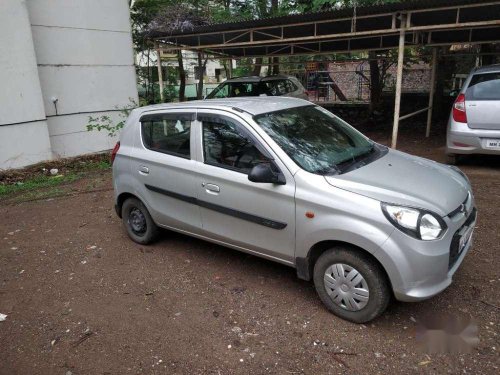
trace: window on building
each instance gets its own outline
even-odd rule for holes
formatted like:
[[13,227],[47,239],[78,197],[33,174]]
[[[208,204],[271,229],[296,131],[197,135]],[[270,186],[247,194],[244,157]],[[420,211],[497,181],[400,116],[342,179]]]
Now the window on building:
[[[194,70],[195,79],[198,80],[200,79],[200,67],[195,65]],[[206,76],[206,67],[203,67],[202,71],[203,73],[203,77]]]

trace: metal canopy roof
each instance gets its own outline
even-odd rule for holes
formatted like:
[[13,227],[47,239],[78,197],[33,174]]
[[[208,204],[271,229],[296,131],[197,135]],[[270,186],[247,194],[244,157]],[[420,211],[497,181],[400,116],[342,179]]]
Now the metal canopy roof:
[[[500,41],[500,1],[460,0],[411,0],[386,5],[350,8],[332,11],[293,15],[255,20],[198,26],[188,30],[175,30],[167,33],[157,30],[149,31],[149,37],[161,43],[166,47],[201,50],[234,58],[243,57],[315,54],[397,48],[400,30],[405,29],[405,45],[433,46],[466,43],[484,43]],[[407,16],[403,25],[400,20],[402,14]]]

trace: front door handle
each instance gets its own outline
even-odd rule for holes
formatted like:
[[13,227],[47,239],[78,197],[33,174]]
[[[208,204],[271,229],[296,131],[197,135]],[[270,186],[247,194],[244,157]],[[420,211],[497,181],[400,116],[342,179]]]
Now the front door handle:
[[145,166],[140,166],[139,169],[139,173],[145,175],[149,174],[149,168]]
[[205,187],[205,188],[208,194],[209,193],[214,194],[214,193],[217,194],[220,192],[220,187],[217,185],[209,183],[202,183],[202,186]]

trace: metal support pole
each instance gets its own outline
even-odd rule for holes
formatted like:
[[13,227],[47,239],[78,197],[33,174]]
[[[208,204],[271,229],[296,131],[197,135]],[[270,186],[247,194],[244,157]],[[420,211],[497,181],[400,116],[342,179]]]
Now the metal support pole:
[[163,78],[161,62],[161,52],[158,42],[156,45],[157,59],[158,77],[159,81],[160,99],[162,103],[163,103],[165,99],[164,96],[164,91]]
[[229,66],[229,77],[227,78],[232,78],[233,76],[233,68],[232,66],[233,60],[231,59],[228,60]]
[[399,43],[398,52],[398,61],[397,70],[396,87],[395,98],[394,117],[393,126],[391,147],[395,149],[397,145],[397,141],[399,122],[401,95],[402,80],[403,68],[404,56],[405,36],[406,16],[403,14],[401,14],[400,27]]
[[429,137],[430,135],[432,117],[433,107],[433,103],[435,91],[436,67],[437,69],[437,49],[435,46],[432,50],[432,59],[430,89],[429,98],[429,102],[428,106],[429,108],[427,116],[426,137]]

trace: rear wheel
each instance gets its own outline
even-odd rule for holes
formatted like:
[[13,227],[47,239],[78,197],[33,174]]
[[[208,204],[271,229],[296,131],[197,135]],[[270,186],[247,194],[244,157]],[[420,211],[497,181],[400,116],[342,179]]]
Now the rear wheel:
[[390,300],[391,294],[390,288],[385,274],[378,264],[368,256],[355,249],[343,248],[334,248],[324,252],[318,259],[314,267],[314,283],[319,297],[329,310],[339,317],[357,323],[364,323],[374,319],[384,312]]
[[130,238],[135,242],[141,244],[149,244],[155,241],[159,235],[159,229],[152,219],[146,207],[139,199],[133,198],[129,198],[123,203],[122,210],[122,221],[126,231]]

